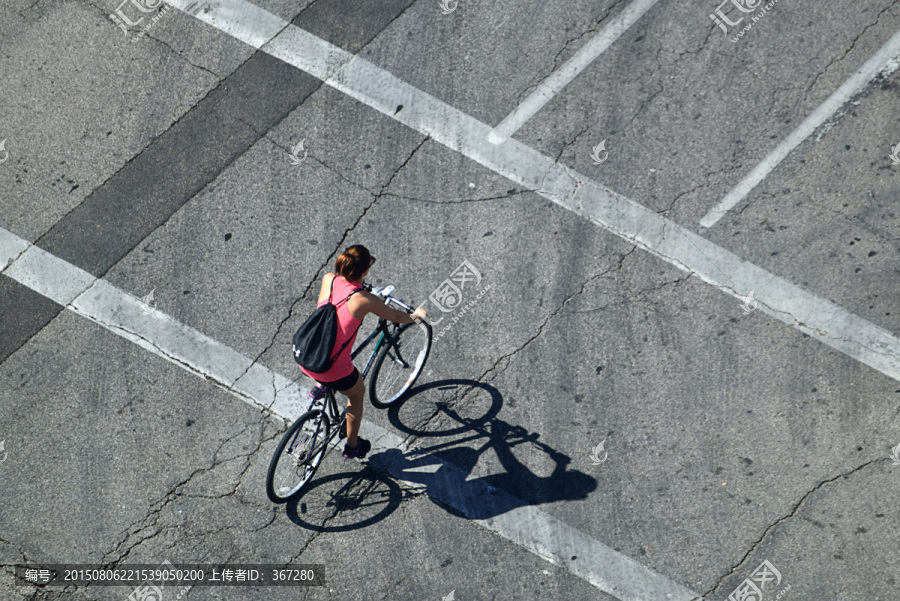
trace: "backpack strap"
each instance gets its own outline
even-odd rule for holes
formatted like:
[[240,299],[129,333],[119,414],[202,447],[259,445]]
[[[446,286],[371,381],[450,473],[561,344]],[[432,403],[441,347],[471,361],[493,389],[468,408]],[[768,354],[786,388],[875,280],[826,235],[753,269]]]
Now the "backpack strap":
[[[342,304],[349,300],[352,295],[364,289],[360,287],[350,292],[350,294],[341,301],[335,304],[335,307],[339,307]],[[332,281],[332,293],[333,289],[334,278]],[[331,302],[331,293],[329,297],[329,302]],[[335,280],[338,276],[335,276]]]
[[352,295],[363,289],[359,288],[354,290],[344,299],[335,304],[335,307],[337,307],[346,302],[347,302]]
[[[356,334],[361,326],[361,320],[352,336],[348,338],[338,351],[331,359],[333,363],[336,359],[343,351]],[[352,295],[364,289],[361,287],[351,291],[349,295],[344,299],[336,304],[335,307],[337,307],[346,302],[347,302]],[[332,290],[333,288],[333,279],[332,281]],[[331,297],[330,295],[329,302],[330,302]]]
[[332,280],[331,285],[328,302],[334,304],[336,308],[345,302],[354,294],[364,289],[361,287],[354,289],[346,298],[341,301],[337,303],[332,303],[332,298],[333,292],[334,282],[336,278],[341,276],[336,275]]
[[358,324],[356,331],[353,335],[348,338],[338,351],[331,359],[332,363],[336,360],[339,355],[343,352],[346,347],[356,334],[358,331],[361,324]]
[[332,279],[329,295],[328,302],[331,303],[332,295],[333,294],[334,280],[340,276],[335,275]]

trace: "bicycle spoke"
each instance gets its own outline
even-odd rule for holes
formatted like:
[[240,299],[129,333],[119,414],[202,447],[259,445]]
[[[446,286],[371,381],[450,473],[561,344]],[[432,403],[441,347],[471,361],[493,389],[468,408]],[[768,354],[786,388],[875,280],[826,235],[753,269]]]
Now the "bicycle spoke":
[[[431,343],[431,330],[417,325],[399,327],[377,359],[370,391],[370,398],[376,407],[384,407],[401,400],[420,373],[429,352]],[[413,364],[406,358],[415,358]]]
[[393,362],[398,364],[405,368],[409,368],[410,366],[403,358],[399,350],[395,348],[396,352],[393,357],[389,351],[388,356],[391,357]]
[[305,485],[315,472],[325,453],[327,444],[332,437],[329,433],[330,425],[327,418],[319,409],[308,413],[295,422],[282,439],[270,464],[267,476],[267,493],[273,502],[283,502],[298,492]]

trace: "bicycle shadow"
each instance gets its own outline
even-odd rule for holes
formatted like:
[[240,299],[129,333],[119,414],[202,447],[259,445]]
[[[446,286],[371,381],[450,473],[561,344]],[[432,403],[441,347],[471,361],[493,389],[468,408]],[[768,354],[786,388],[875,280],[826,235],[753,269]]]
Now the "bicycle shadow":
[[[426,446],[405,450],[393,448],[372,454],[361,471],[343,471],[314,479],[303,492],[285,505],[288,518],[298,526],[318,532],[344,532],[366,527],[384,519],[405,501],[427,494],[432,501],[454,515],[470,519],[489,519],[521,507],[584,498],[597,487],[597,480],[584,473],[568,469],[571,458],[538,441],[539,433],[532,433],[497,418],[503,404],[503,397],[495,387],[470,380],[454,379],[433,382],[413,388],[406,402],[388,409],[388,419],[395,429],[417,437],[419,444],[426,439],[447,439]],[[555,466],[549,476],[538,476],[512,453],[512,446],[530,443],[548,456]],[[481,456],[492,448],[504,471],[469,479]],[[465,444],[484,441],[477,449]],[[473,401],[473,391],[482,397]],[[341,481],[345,482],[335,490],[334,484]],[[471,418],[473,412],[481,414]]]
[[[303,494],[291,499],[285,506],[287,517],[294,523],[308,530],[319,532],[345,532],[367,527],[384,519],[400,506],[401,502],[421,495],[420,491],[404,489],[382,471],[367,465],[360,471],[344,471],[315,479],[304,489]],[[342,482],[341,486],[335,488],[335,483]]]
[[[389,449],[371,456],[369,462],[374,467],[386,470],[393,478],[423,485],[430,498],[453,514],[471,519],[489,519],[519,507],[586,498],[597,486],[596,479],[582,472],[567,469],[572,459],[538,440],[539,433],[533,433],[497,418],[503,403],[503,396],[493,386],[469,380],[456,379],[433,382],[414,388],[402,406],[389,408],[388,416],[392,425],[399,430],[416,436],[420,445],[423,439],[446,438],[454,434],[469,433],[467,438],[456,438],[408,450]],[[431,390],[445,391],[449,389],[464,390],[462,397],[449,402],[439,398],[431,410],[419,411],[419,424],[411,426],[404,423],[400,415],[409,404],[423,405],[421,396]],[[552,472],[546,476],[538,475],[516,457],[512,450],[513,446],[527,443],[533,445],[553,462]],[[482,455],[492,448],[503,471],[470,479],[473,471]],[[490,406],[483,416],[473,419],[463,415],[471,411],[472,403],[465,400],[474,392],[488,393]],[[434,424],[451,424],[450,428],[434,429]],[[478,447],[464,446],[470,442],[485,441]],[[429,429],[421,429],[424,423]]]

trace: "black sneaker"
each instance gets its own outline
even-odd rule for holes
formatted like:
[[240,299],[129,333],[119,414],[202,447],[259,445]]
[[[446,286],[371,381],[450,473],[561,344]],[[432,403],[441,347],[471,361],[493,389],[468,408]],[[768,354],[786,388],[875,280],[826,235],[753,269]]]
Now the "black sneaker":
[[365,457],[365,456],[371,448],[371,443],[363,438],[358,437],[356,447],[351,447],[347,444],[344,445],[343,458],[356,458],[361,459]]

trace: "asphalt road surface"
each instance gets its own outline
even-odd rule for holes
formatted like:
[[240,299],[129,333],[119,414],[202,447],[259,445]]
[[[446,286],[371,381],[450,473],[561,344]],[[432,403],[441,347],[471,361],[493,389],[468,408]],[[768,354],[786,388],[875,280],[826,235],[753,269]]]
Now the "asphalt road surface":
[[[526,600],[715,601],[900,600],[900,277],[900,2],[888,0],[585,1],[349,0],[0,0],[0,565],[0,600]],[[303,495],[279,506],[265,496],[265,474],[277,440],[307,405],[309,385],[292,361],[289,339],[313,308],[319,281],[343,249],[358,242],[378,257],[368,282],[396,285],[398,297],[428,310],[435,332],[432,354],[408,401],[384,411],[366,404],[362,433],[375,444],[366,460],[346,460],[333,448]],[[167,565],[320,565],[320,586],[164,586],[48,584],[19,576],[52,564],[117,567]]]

